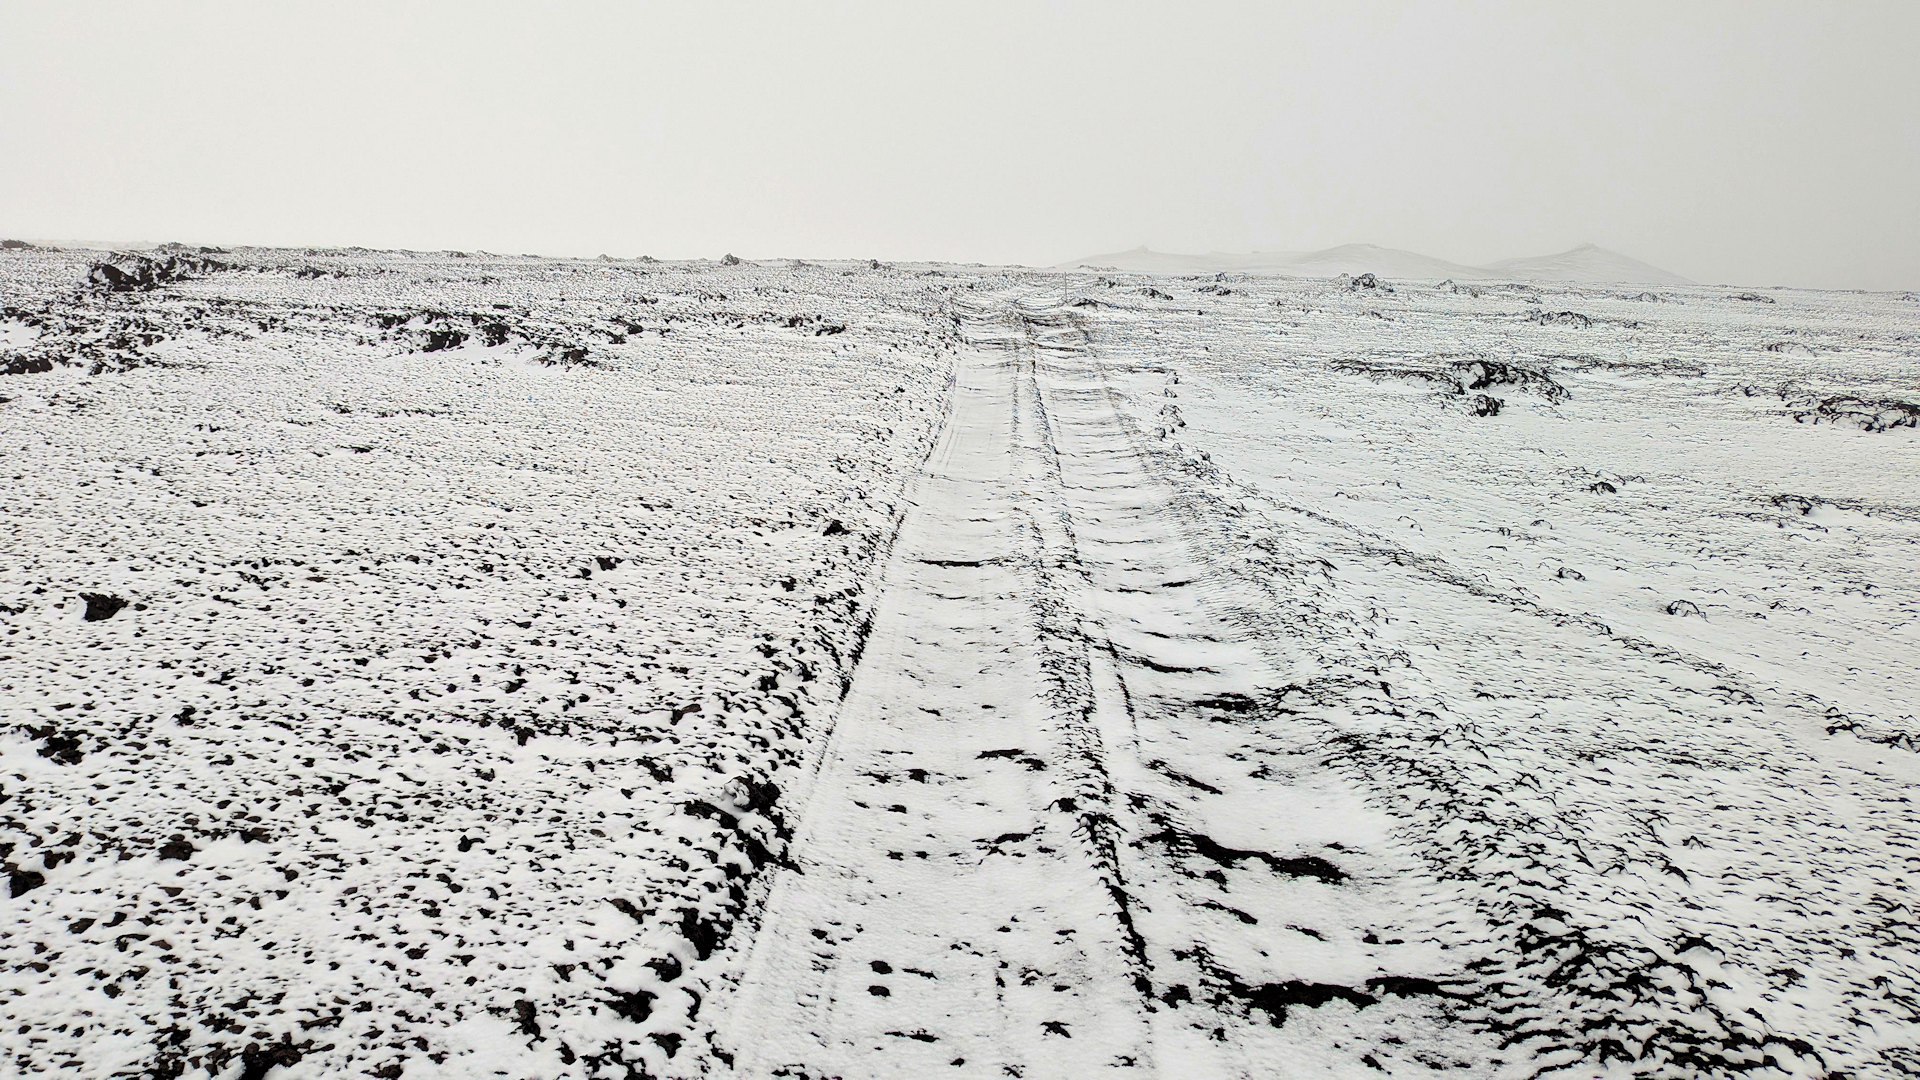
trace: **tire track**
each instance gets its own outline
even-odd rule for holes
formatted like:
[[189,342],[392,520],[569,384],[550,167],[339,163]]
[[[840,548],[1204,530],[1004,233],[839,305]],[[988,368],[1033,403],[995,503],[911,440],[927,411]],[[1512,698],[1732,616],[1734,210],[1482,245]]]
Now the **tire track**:
[[1209,562],[1192,521],[1120,412],[1087,331],[1059,299],[1023,297],[962,303],[955,311],[971,350],[960,362],[948,425],[914,495],[887,571],[873,633],[800,829],[793,871],[782,873],[720,1029],[741,1076],[917,1075],[1082,1076],[1105,1071],[1193,1076],[1267,1076],[1280,1061],[1339,1071],[1449,1069],[1483,1064],[1487,1055],[1447,1017],[1462,984],[1420,866],[1394,842],[1389,821],[1325,764],[1328,729],[1275,702],[1312,678],[1244,628],[1260,624],[1258,595]]
[[719,1039],[735,1048],[735,1070],[743,1076],[908,1074],[1080,1076],[1095,1068],[1141,1069],[1150,1059],[1124,922],[1113,910],[1114,889],[1087,854],[1073,800],[1085,786],[1073,729],[1073,680],[1057,661],[1058,605],[1046,586],[1047,536],[1059,527],[1036,503],[1044,484],[1015,403],[1016,377],[1008,347],[1020,341],[1020,326],[981,309],[960,311],[973,348],[959,359],[949,422],[919,483],[886,572],[873,632],[800,827],[794,866],[777,880]]
[[1017,309],[1029,328],[1032,383],[1073,544],[1063,563],[1073,568],[1091,710],[1115,810],[1114,879],[1126,882],[1153,994],[1145,1002],[1163,1060],[1181,1062],[1180,1075],[1267,1075],[1281,1061],[1340,1071],[1452,1069],[1486,1063],[1490,1049],[1450,1021],[1451,1006],[1472,980],[1445,956],[1456,934],[1439,923],[1458,912],[1432,902],[1433,884],[1364,791],[1325,764],[1335,733],[1325,720],[1283,702],[1322,673],[1275,649],[1259,630],[1275,621],[1256,593],[1208,558],[1206,536],[1223,525],[1183,514],[1176,484],[1157,470],[1140,437],[1121,417],[1101,359],[1065,304],[1027,300]]

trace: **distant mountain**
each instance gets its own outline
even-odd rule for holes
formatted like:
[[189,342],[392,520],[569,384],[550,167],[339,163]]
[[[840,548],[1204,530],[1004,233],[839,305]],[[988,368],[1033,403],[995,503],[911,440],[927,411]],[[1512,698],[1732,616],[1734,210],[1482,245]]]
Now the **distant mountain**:
[[1063,266],[1096,266],[1131,272],[1168,274],[1232,272],[1257,273],[1285,273],[1304,253],[1294,252],[1216,253],[1195,255],[1155,252],[1143,246],[1128,251],[1087,257]]
[[1589,282],[1684,285],[1693,284],[1689,279],[1622,254],[1591,244],[1583,244],[1560,254],[1504,260],[1484,268],[1493,276],[1532,281]]
[[1356,275],[1369,272],[1387,278],[1473,280],[1490,276],[1485,271],[1417,253],[1365,244],[1349,244],[1299,256],[1288,272],[1294,276],[1331,277],[1343,274]]
[[1411,252],[1366,244],[1351,244],[1314,252],[1218,253],[1195,255],[1155,252],[1143,247],[1124,252],[1091,256],[1062,265],[1069,268],[1094,267],[1144,273],[1203,274],[1223,272],[1271,274],[1304,277],[1329,277],[1370,272],[1386,278],[1654,284],[1693,284],[1686,278],[1589,243],[1558,254],[1506,260],[1483,267],[1469,266]]

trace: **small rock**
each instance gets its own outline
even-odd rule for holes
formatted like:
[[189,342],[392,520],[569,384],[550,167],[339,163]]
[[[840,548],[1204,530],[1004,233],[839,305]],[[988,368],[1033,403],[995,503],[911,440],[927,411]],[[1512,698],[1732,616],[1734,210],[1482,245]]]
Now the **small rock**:
[[86,602],[86,609],[83,615],[84,621],[100,621],[110,618],[128,605],[128,601],[116,595],[93,593],[81,593],[81,598]]
[[514,1006],[518,1030],[522,1033],[537,1038],[541,1036],[541,1028],[537,1021],[535,1005],[531,1000],[521,999],[515,1002]]
[[43,886],[46,882],[45,875],[41,872],[14,868],[9,870],[10,886],[10,896],[17,898],[32,890]]

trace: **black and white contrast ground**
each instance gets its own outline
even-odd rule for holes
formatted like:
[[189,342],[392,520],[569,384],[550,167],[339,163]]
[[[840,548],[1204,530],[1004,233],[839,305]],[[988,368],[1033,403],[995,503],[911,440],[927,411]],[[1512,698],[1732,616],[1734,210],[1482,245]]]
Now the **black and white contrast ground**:
[[26,250],[0,256],[0,1074],[90,1077],[633,1077],[1908,1076],[1920,1074],[1920,300],[1912,295],[1058,272],[857,264],[558,261],[483,255],[175,250],[96,266],[99,254]]

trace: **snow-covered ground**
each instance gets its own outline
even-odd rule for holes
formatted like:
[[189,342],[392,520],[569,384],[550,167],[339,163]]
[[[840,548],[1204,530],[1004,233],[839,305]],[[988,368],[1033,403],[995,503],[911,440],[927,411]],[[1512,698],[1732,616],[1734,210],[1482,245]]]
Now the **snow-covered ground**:
[[841,263],[684,264],[352,252],[184,252],[88,277],[89,252],[0,255],[0,859],[0,1048],[11,1071],[86,1076],[627,1076],[1912,1075],[1920,1070],[1920,931],[1915,930],[1920,634],[1920,300],[1903,296],[1728,289],[1131,275]]
[[[20,355],[57,364],[0,382],[6,559],[0,568],[6,858],[14,883],[5,916],[7,1055],[15,1069],[232,1075],[271,1054],[303,1058],[292,1074],[556,1075],[691,1038],[697,1005],[674,976],[724,941],[780,828],[763,804],[810,747],[815,715],[838,701],[870,604],[868,570],[940,418],[951,326],[926,279],[860,268],[782,270],[328,256],[211,275],[158,292],[71,296],[85,264],[60,266],[59,291],[9,287]],[[87,593],[127,600],[110,619],[85,621]]]

